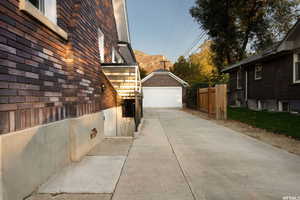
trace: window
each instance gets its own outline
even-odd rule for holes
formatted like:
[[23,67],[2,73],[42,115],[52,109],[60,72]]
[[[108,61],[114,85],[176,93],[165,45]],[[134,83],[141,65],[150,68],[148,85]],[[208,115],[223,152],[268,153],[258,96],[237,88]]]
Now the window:
[[57,24],[57,15],[56,0],[27,0],[35,7],[44,15],[52,22],[56,24]]
[[290,112],[290,104],[288,102],[284,102],[280,101],[278,103],[278,111],[281,112]]
[[105,47],[104,40],[104,36],[103,32],[99,29],[98,30],[98,42],[99,50],[100,62],[103,63],[105,62]]
[[262,65],[259,64],[255,66],[255,80],[261,80],[262,78]]
[[294,66],[293,73],[294,83],[300,83],[300,54],[294,54]]
[[240,68],[237,72],[237,89],[242,89],[242,84],[241,86],[242,82],[242,73]]
[[19,9],[25,12],[38,20],[50,29],[63,38],[67,40],[68,38],[68,34],[58,26],[57,25],[57,0],[18,0],[20,1],[19,5]]
[[28,0],[29,2],[43,13],[44,13],[44,4],[43,6],[44,1],[40,0]]

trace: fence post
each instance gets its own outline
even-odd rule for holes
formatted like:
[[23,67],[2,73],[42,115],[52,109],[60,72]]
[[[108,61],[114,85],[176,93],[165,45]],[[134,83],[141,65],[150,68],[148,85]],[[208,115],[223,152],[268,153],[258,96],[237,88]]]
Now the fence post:
[[200,98],[199,100],[200,96],[200,88],[197,88],[197,91],[196,96],[197,94],[196,103],[196,109],[199,110],[200,110]]
[[216,98],[216,119],[219,120],[227,120],[227,85],[225,84],[221,84],[223,85],[216,85],[216,94],[215,92]]
[[208,102],[207,100],[208,103],[208,114],[209,118],[211,115],[210,102],[210,85],[207,90],[207,92],[208,96],[207,94]]

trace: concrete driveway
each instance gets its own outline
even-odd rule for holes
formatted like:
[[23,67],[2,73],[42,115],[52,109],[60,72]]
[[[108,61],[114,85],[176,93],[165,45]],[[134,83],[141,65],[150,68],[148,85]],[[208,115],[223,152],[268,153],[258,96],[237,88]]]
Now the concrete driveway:
[[231,200],[282,199],[292,197],[297,198],[300,194],[300,157],[268,145],[229,129],[179,110],[164,109],[154,110],[145,110],[145,122],[140,136],[134,142],[125,165],[114,195],[112,200],[207,200]]

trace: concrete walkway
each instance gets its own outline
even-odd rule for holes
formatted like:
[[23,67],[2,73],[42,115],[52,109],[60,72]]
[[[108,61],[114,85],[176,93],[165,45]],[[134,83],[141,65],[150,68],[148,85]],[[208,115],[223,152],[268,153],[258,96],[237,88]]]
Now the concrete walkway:
[[146,110],[144,127],[140,136],[134,143],[131,150],[115,192],[113,200],[205,200],[219,200],[228,199],[232,200],[281,199],[287,196],[297,197],[300,192],[300,157],[286,152],[208,121],[178,110],[160,109],[162,110]]
[[37,193],[28,198],[28,200],[102,200],[111,200],[112,194],[114,191],[120,176],[121,171],[128,154],[133,138],[124,139],[126,138],[116,138],[114,139],[105,139],[90,152],[81,162],[73,163],[69,166],[63,169],[58,173],[52,177],[38,189]]

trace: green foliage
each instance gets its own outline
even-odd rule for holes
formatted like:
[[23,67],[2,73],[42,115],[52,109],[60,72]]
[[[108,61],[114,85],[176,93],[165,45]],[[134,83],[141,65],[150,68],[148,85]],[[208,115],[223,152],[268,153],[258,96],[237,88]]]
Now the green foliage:
[[182,56],[178,58],[178,60],[170,70],[173,73],[182,79],[191,83],[193,81],[197,80],[200,73],[199,68],[196,64],[192,63],[188,60],[187,60]]
[[242,122],[258,128],[264,129],[271,132],[275,133],[282,134],[293,137],[293,138],[300,139],[300,116],[291,114],[289,113],[279,113],[263,111],[254,111],[244,108],[229,108],[228,111],[228,115],[229,119],[234,120],[240,121]]
[[202,45],[200,47],[201,51],[192,55],[187,59],[182,56],[178,58],[178,60],[171,69],[171,72],[178,76],[189,83],[190,85],[205,84],[211,86],[218,84],[227,83],[229,79],[228,75],[223,74],[219,73],[218,69],[215,66],[212,59],[213,55],[211,48],[211,41],[207,41]]
[[196,0],[195,6],[191,8],[190,12],[192,16],[200,25],[201,29],[205,30],[212,40],[212,49],[214,53],[214,62],[220,71],[224,66],[235,62],[245,58],[247,54],[247,50],[252,50],[259,51],[269,46],[282,38],[291,27],[299,15],[298,8],[299,4],[299,0]]

